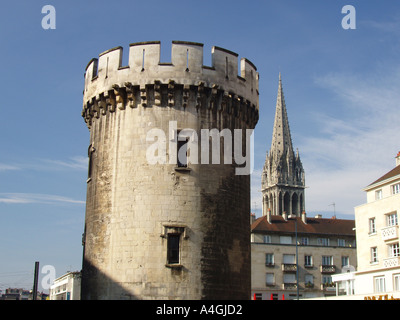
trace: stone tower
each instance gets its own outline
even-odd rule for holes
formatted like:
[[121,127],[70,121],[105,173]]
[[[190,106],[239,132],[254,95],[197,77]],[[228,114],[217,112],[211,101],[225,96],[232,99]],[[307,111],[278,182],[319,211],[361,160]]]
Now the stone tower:
[[250,180],[246,158],[249,154],[249,134],[258,122],[258,74],[255,66],[247,59],[241,59],[238,76],[238,54],[218,47],[212,47],[212,67],[203,66],[203,44],[190,42],[174,41],[172,45],[171,63],[160,63],[160,42],[143,42],[130,45],[128,66],[122,66],[122,47],[114,48],[100,54],[98,59],[92,59],[86,67],[82,115],[90,131],[89,156],[82,278],[82,299],[250,299],[250,234],[249,223],[250,201]]
[[304,192],[305,186],[305,179],[303,167],[300,158],[298,150],[294,154],[286,107],[282,86],[281,75],[279,75],[279,82],[272,139],[271,148],[267,153],[262,175],[263,214],[282,215],[287,216],[293,214],[299,216],[305,209],[305,196]]

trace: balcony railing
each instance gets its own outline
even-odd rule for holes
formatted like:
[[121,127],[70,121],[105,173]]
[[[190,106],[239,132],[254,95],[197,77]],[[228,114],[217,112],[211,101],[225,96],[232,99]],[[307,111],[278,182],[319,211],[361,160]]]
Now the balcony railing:
[[384,241],[393,240],[398,238],[398,232],[399,226],[397,225],[393,226],[386,227],[381,229],[382,238]]
[[323,273],[335,273],[336,269],[335,265],[320,265],[320,272]]
[[287,290],[293,290],[297,288],[297,284],[295,283],[283,283],[282,285],[282,289]]
[[285,272],[296,272],[297,270],[297,265],[295,264],[289,264],[283,263],[282,266],[282,271]]
[[400,266],[400,257],[391,257],[383,260],[384,269],[385,268],[396,267]]

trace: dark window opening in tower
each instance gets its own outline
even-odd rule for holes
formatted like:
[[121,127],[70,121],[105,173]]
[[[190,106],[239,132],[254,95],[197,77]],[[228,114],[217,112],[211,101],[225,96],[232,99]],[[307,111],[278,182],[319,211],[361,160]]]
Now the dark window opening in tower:
[[170,264],[179,264],[179,256],[180,238],[180,234],[168,234],[167,255],[167,263]]
[[[178,167],[182,167],[184,168],[188,166],[188,152],[187,150],[188,146],[189,138],[184,139],[186,140],[180,141],[178,138],[177,145],[177,163]],[[179,132],[181,131],[178,131],[178,135],[179,137]]]

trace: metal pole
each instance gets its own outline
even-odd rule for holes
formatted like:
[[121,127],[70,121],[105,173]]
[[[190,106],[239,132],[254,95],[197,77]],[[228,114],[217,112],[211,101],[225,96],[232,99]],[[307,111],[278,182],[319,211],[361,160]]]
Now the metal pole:
[[295,232],[296,250],[296,284],[297,296],[297,300],[299,300],[299,282],[298,259],[298,244],[297,227],[297,217],[295,217]]
[[39,263],[39,262],[35,262],[34,280],[33,286],[32,299],[33,300],[37,300],[38,281]]

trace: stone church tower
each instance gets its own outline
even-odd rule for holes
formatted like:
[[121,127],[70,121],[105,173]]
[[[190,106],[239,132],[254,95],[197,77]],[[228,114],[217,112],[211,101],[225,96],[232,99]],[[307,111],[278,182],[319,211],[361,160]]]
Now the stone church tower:
[[276,106],[276,110],[272,138],[271,149],[267,153],[262,175],[263,216],[269,214],[276,215],[283,215],[286,217],[292,214],[299,216],[305,209],[305,176],[298,150],[294,153],[283,91],[282,86],[281,75],[279,75],[279,83]]
[[90,131],[85,230],[83,237],[82,299],[250,299],[250,175],[242,172],[248,164],[242,158],[250,153],[249,133],[256,126],[259,112],[258,74],[254,65],[247,59],[241,58],[238,76],[238,54],[222,48],[212,47],[212,67],[203,65],[203,44],[190,42],[174,41],[172,45],[171,62],[160,62],[160,42],[143,42],[130,45],[128,66],[122,66],[122,47],[114,48],[100,54],[98,59],[92,59],[86,67],[82,115]]

